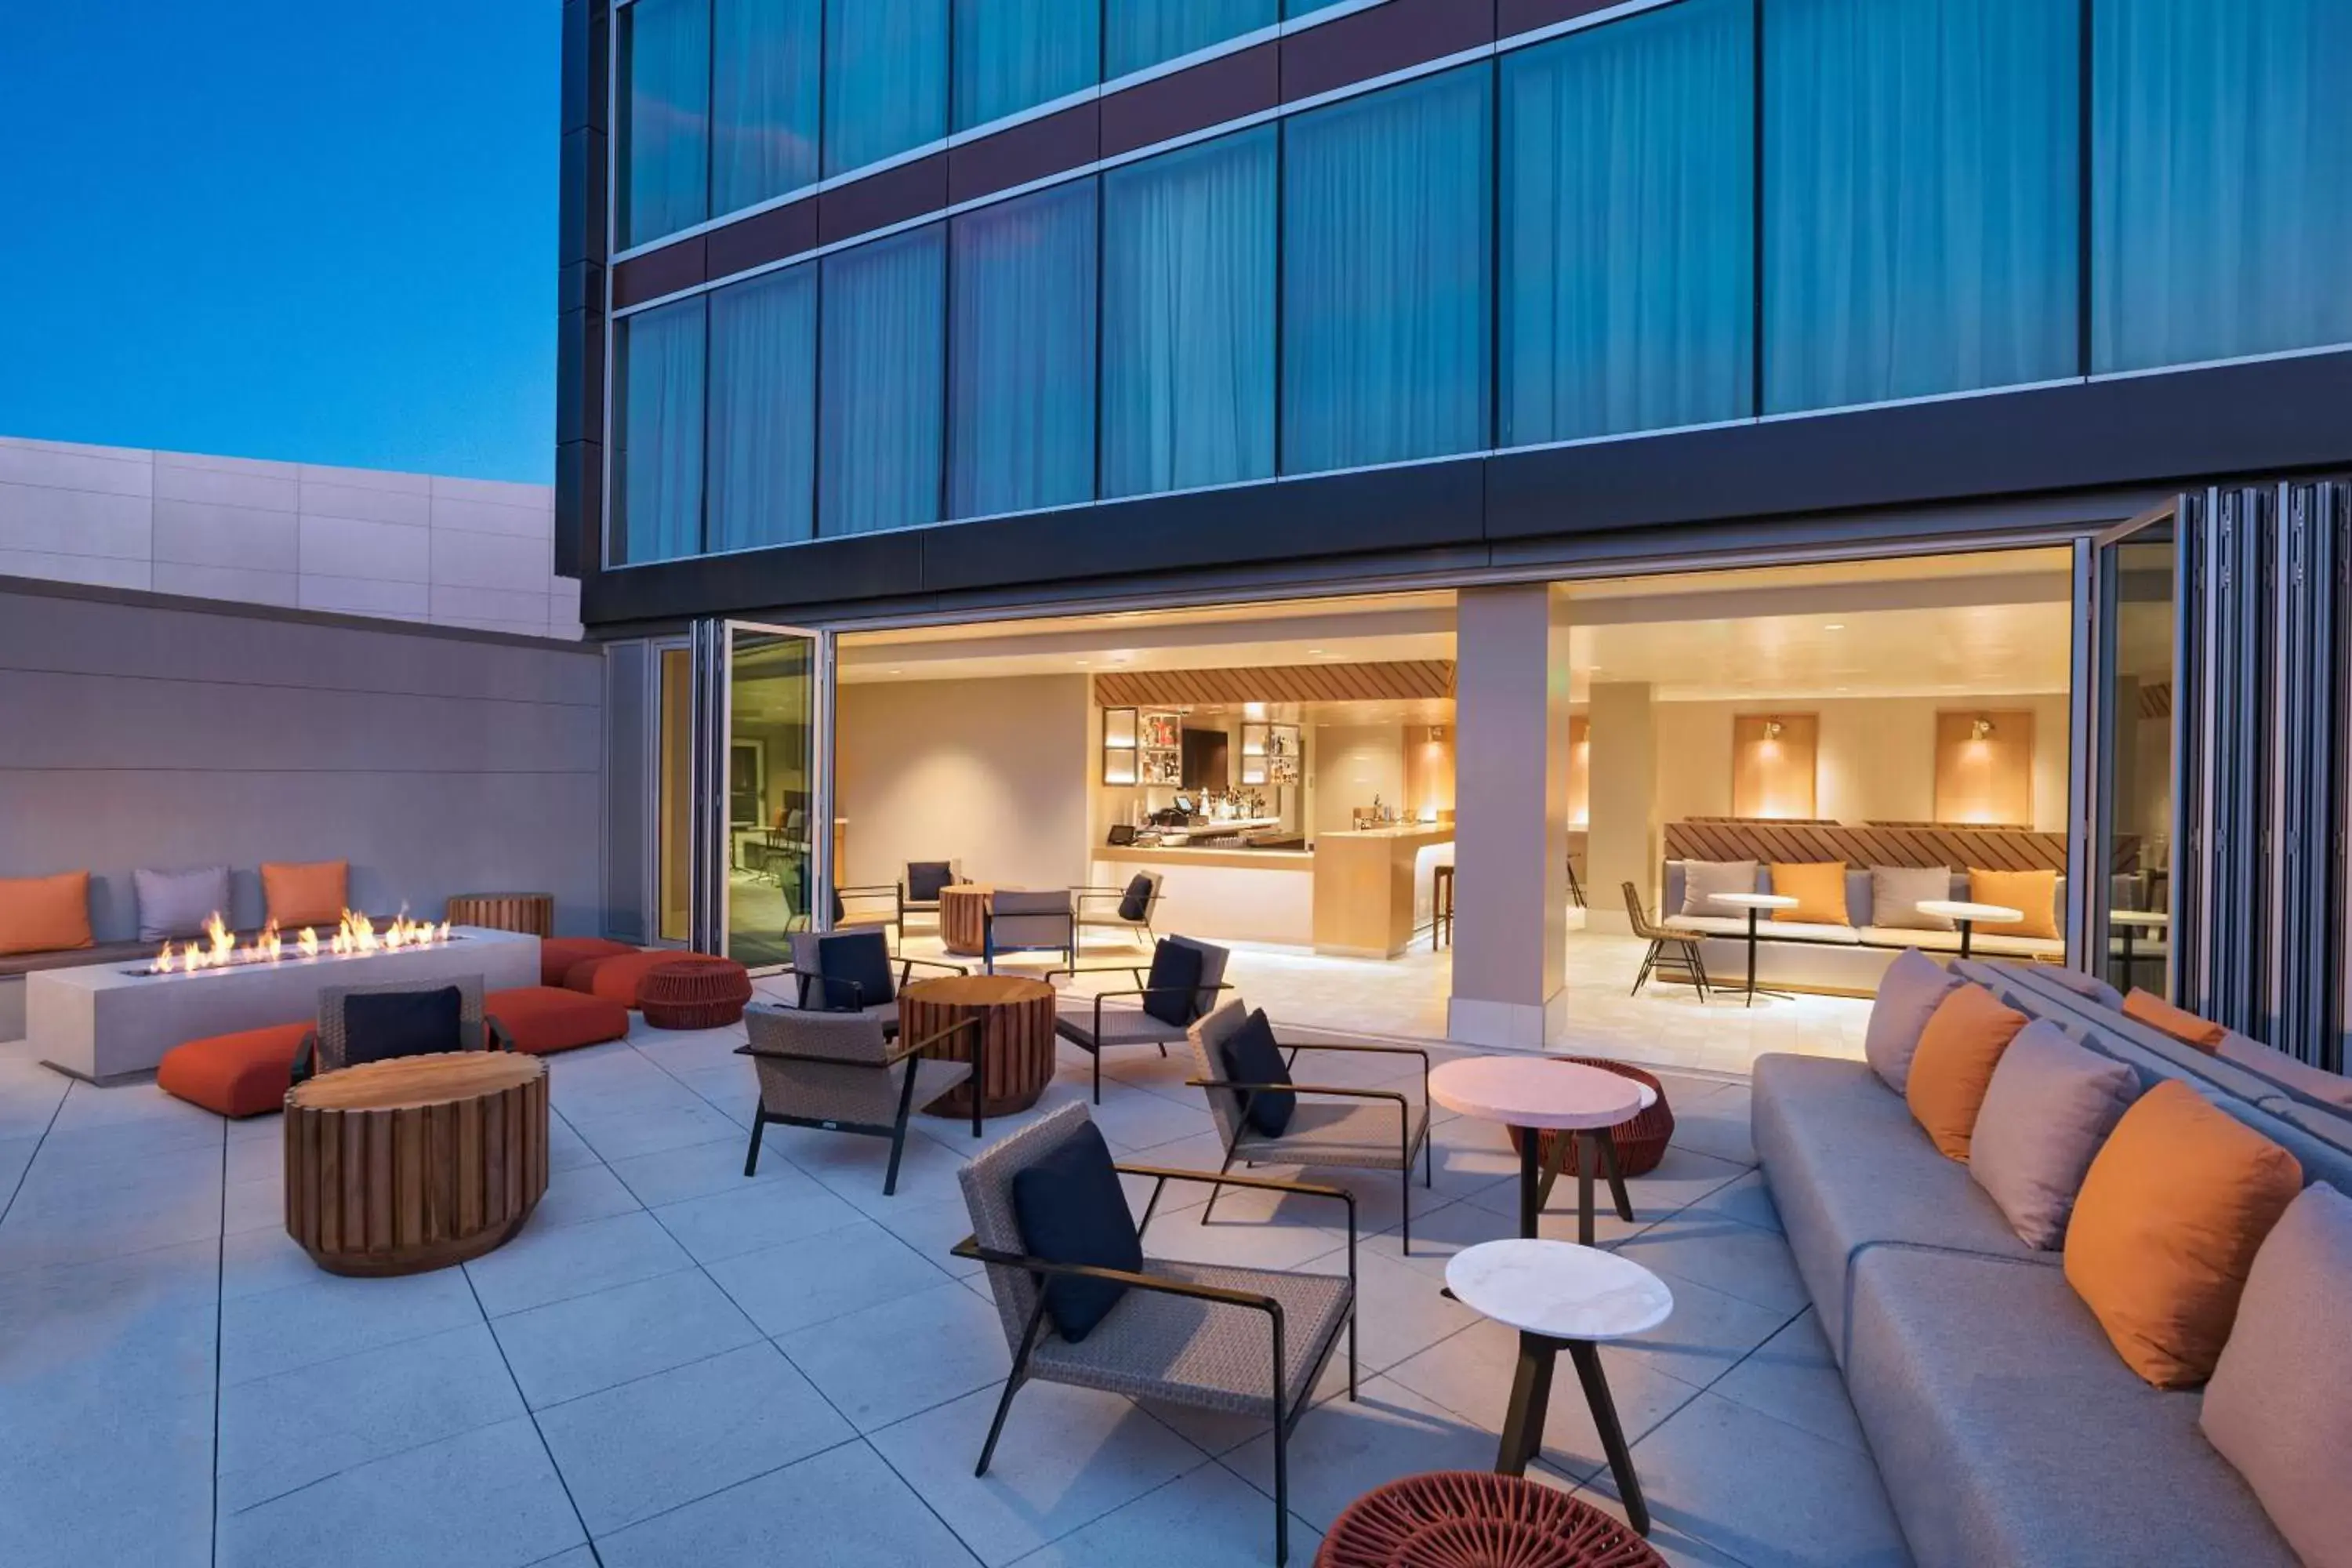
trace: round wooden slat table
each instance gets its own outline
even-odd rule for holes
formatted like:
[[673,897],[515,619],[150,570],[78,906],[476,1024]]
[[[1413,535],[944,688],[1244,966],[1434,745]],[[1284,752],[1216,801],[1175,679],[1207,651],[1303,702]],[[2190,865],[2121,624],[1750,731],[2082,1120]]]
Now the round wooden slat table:
[[[980,1025],[919,1054],[952,1060],[971,1061],[975,1044],[982,1049],[982,1116],[1011,1115],[1034,1105],[1055,1072],[1055,993],[1045,981],[1017,976],[981,974],[932,978],[908,985],[899,993],[899,1038],[911,1042],[924,1040],[971,1017]],[[971,1081],[929,1105],[929,1114],[966,1119],[971,1115]]]
[[961,883],[941,888],[940,897],[940,929],[942,944],[948,952],[963,956],[979,956],[984,952],[986,912],[993,887],[971,883]]
[[320,1076],[289,1090],[284,1107],[286,1229],[320,1268],[340,1275],[386,1276],[428,1271],[492,1251],[518,1231],[547,1188],[549,1114],[546,1063],[535,1057],[489,1051],[433,1054],[364,1064]]
[[476,893],[451,895],[446,903],[445,917],[451,925],[509,931],[536,935],[543,939],[552,937],[554,901],[551,893],[508,892],[504,893]]

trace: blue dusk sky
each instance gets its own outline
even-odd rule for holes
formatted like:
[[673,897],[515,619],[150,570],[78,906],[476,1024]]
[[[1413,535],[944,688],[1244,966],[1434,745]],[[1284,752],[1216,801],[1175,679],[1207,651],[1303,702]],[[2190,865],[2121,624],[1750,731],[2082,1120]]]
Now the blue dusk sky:
[[559,0],[0,0],[0,435],[547,482],[552,473],[560,41]]

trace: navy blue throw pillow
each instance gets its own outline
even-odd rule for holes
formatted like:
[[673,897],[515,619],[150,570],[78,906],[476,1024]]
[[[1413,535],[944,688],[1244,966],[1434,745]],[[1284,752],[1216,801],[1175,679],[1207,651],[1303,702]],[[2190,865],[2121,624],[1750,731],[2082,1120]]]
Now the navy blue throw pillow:
[[1163,938],[1157,942],[1147,983],[1148,994],[1143,998],[1143,1011],[1151,1017],[1178,1027],[1188,1026],[1197,1015],[1197,993],[1202,978],[1203,954],[1198,947]]
[[1142,921],[1150,907],[1153,886],[1150,874],[1138,873],[1127,887],[1118,909],[1118,918],[1129,921]]
[[[1049,1154],[1013,1175],[1013,1204],[1026,1254],[1052,1262],[1139,1272],[1143,1265],[1139,1238],[1106,1142],[1097,1129],[1088,1121]],[[1117,1304],[1129,1287],[1117,1282],[1066,1277],[1048,1277],[1044,1289],[1046,1309],[1064,1340],[1081,1342]]]
[[819,940],[819,982],[816,987],[819,1011],[857,1011],[888,1003],[895,995],[887,943],[881,931],[871,931],[824,936]]
[[447,986],[430,991],[352,994],[343,999],[345,1065],[461,1049],[462,994],[457,986]]
[[943,888],[955,882],[952,869],[950,862],[919,862],[908,864],[907,869],[907,896],[911,903],[925,904],[937,902]]
[[[1293,1080],[1263,1009],[1253,1011],[1234,1034],[1222,1043],[1221,1051],[1229,1080],[1241,1083],[1289,1085]],[[1288,1126],[1296,1108],[1296,1095],[1286,1090],[1252,1093],[1248,1097],[1244,1119],[1253,1129],[1267,1136],[1279,1136]]]

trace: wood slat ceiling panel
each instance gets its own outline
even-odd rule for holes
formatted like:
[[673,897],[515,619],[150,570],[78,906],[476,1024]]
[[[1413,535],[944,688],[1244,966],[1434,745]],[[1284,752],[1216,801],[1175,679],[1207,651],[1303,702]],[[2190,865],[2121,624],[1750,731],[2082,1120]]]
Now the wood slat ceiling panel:
[[1254,702],[1279,703],[1450,699],[1454,696],[1454,664],[1449,660],[1416,660],[1297,666],[1114,672],[1098,675],[1095,682],[1096,701],[1102,707],[1180,707]]

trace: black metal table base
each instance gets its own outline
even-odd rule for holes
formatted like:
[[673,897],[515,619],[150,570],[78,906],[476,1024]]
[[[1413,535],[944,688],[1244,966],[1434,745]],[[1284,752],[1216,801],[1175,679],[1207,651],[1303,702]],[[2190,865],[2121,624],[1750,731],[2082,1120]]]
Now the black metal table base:
[[1759,909],[1751,907],[1748,912],[1746,993],[1744,1005],[1751,1008],[1754,999],[1759,994],[1777,999],[1794,1000],[1790,994],[1759,987],[1757,980]]
[[1551,1160],[1541,1160],[1542,1132],[1537,1129],[1517,1128],[1520,1148],[1520,1237],[1530,1239],[1538,1237],[1539,1220],[1572,1148],[1578,1151],[1578,1241],[1581,1246],[1595,1246],[1594,1176],[1597,1169],[1607,1182],[1618,1217],[1630,1224],[1635,1218],[1620,1170],[1610,1129],[1577,1129],[1558,1137]]
[[1647,1536],[1652,1522],[1594,1342],[1559,1339],[1521,1331],[1516,1375],[1496,1465],[1496,1472],[1519,1478],[1540,1450],[1557,1355],[1564,1348],[1571,1358],[1628,1520],[1638,1533]]

